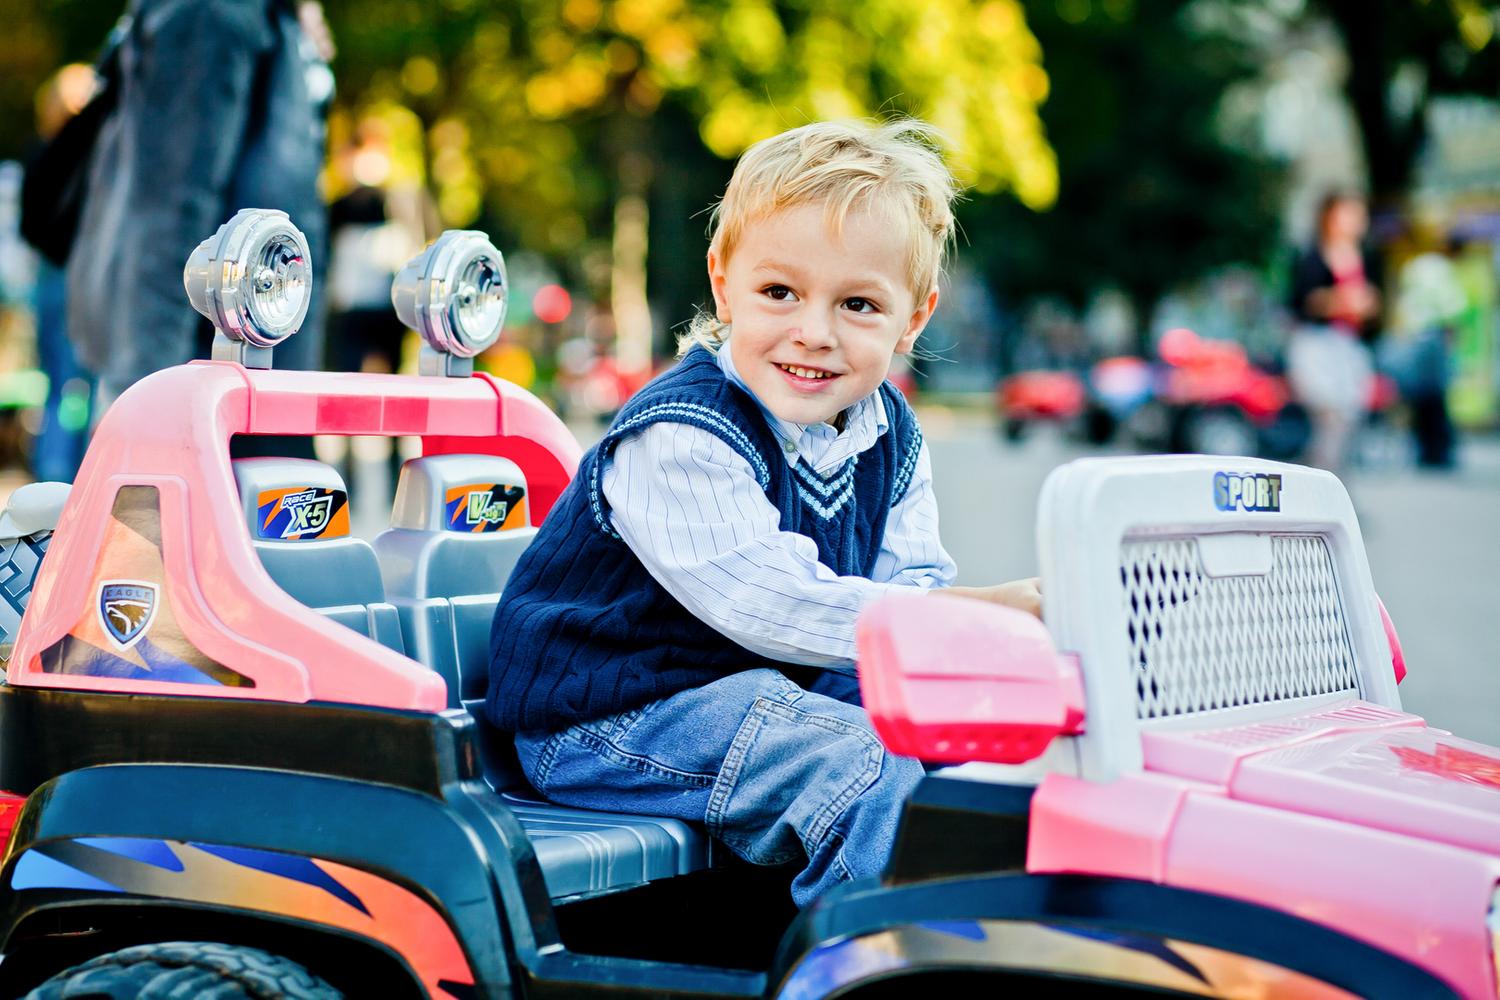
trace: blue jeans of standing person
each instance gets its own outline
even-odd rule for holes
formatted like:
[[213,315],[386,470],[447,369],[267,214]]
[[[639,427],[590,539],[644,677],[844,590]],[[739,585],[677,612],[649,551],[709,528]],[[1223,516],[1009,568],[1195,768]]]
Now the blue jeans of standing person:
[[73,482],[86,447],[90,421],[89,406],[93,391],[93,378],[79,363],[66,333],[65,310],[65,283],[63,271],[43,262],[39,270],[35,288],[36,340],[39,365],[49,380],[41,426],[32,447],[31,472],[40,481]]
[[777,865],[806,857],[807,865],[792,883],[792,897],[800,908],[841,882],[881,874],[890,855],[903,803],[925,773],[919,762],[889,753],[874,733],[864,709],[802,689],[774,669],[744,671],[624,713],[578,724],[560,731],[520,733],[515,741],[522,766],[535,788],[553,802],[578,807],[659,815],[705,823],[709,832],[746,861]]

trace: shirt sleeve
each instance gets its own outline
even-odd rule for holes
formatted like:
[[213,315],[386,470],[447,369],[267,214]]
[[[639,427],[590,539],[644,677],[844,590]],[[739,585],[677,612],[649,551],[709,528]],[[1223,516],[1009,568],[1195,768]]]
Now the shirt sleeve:
[[921,444],[914,472],[906,491],[890,512],[872,573],[872,580],[927,589],[950,586],[956,578],[956,564],[940,543],[938,509],[932,483],[930,455],[925,440]]
[[[614,528],[661,586],[701,620],[749,650],[783,662],[839,670],[850,670],[855,663],[854,625],[864,605],[903,584],[838,575],[820,561],[815,541],[803,535],[780,530],[780,515],[757,482],[748,461],[716,435],[689,425],[661,421],[622,441],[603,470],[602,487]],[[892,554],[893,576],[910,568]]]

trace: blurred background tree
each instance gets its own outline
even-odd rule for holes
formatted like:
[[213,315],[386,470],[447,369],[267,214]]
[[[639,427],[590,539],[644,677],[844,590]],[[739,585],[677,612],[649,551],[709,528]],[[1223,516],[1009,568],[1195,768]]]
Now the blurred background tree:
[[1350,69],[1345,88],[1359,124],[1369,176],[1369,189],[1378,204],[1399,197],[1407,188],[1426,133],[1427,116],[1423,113],[1432,96],[1459,93],[1500,93],[1500,45],[1492,44],[1500,17],[1500,3],[1485,0],[1311,0],[1302,16],[1325,16],[1336,28],[1348,53]]
[[[1491,40],[1500,12],[1498,0],[1084,0],[621,0],[327,0],[326,10],[337,45],[338,102],[330,126],[331,149],[359,144],[367,122],[389,148],[393,180],[429,192],[443,225],[485,227],[501,246],[541,252],[622,333],[622,358],[629,366],[668,346],[662,325],[682,322],[703,299],[704,210],[721,191],[736,155],[756,139],[813,118],[906,112],[934,121],[951,139],[953,163],[971,194],[961,213],[964,259],[1010,302],[1053,293],[1079,305],[1102,286],[1120,287],[1144,316],[1164,291],[1231,260],[1265,265],[1278,238],[1279,174],[1223,113],[1225,96],[1265,64],[1253,37],[1320,19],[1338,30],[1352,65],[1346,85],[1366,149],[1373,191],[1399,193],[1410,174],[1430,96],[1462,88],[1492,94],[1500,87],[1500,47]],[[57,65],[91,57],[124,4],[92,0],[11,0],[0,77],[0,157],[19,157],[30,139],[33,95]],[[335,198],[357,178],[332,168],[328,193]]]
[[1232,261],[1262,262],[1279,237],[1279,194],[1275,167],[1245,145],[1232,143],[1220,125],[1220,100],[1231,86],[1256,72],[1252,49],[1227,34],[1201,28],[1190,16],[1192,7],[1172,0],[1061,0],[1029,7],[1029,22],[1043,46],[1050,75],[1060,83],[1041,114],[1060,164],[1059,197],[1050,212],[1034,216],[1003,200],[975,200],[962,215],[973,256],[992,286],[1012,299],[1041,293],[1059,296],[1077,308],[1098,288],[1116,286],[1130,296],[1138,315],[1146,315],[1164,291]]
[[1058,167],[1036,112],[1049,91],[1040,49],[1016,0],[944,0],[917,6],[898,0],[835,0],[815,5],[749,0],[528,0],[500,7],[463,0],[347,0],[326,6],[340,50],[336,65],[341,91],[357,100],[407,106],[421,119],[426,168],[445,224],[464,227],[485,216],[499,237],[571,262],[574,279],[609,301],[626,370],[645,367],[655,338],[645,292],[649,276],[655,314],[681,321],[701,295],[702,209],[721,191],[733,158],[755,141],[807,120],[904,112],[932,121],[949,137],[954,165],[966,184],[983,193],[1009,192],[1031,209],[1047,208],[1055,197]]

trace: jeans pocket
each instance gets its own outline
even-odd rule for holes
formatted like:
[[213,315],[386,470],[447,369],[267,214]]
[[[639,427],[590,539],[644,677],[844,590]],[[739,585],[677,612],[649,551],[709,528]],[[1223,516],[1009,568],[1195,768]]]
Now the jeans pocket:
[[885,751],[870,729],[834,716],[806,711],[764,696],[757,699],[736,734],[711,792],[706,820],[710,831],[744,859],[764,865],[795,860],[803,850],[810,856],[846,808],[878,779]]

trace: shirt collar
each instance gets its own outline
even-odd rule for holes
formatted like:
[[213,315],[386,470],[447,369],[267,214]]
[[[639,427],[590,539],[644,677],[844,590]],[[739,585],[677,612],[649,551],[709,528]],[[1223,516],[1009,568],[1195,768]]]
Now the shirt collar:
[[769,410],[744,381],[735,368],[726,339],[715,353],[722,372],[729,381],[743,390],[754,400],[782,445],[783,454],[789,465],[794,465],[801,456],[816,470],[822,472],[869,448],[889,428],[889,416],[878,390],[856,402],[845,411],[844,429],[840,432],[827,423],[803,424],[782,420]]

